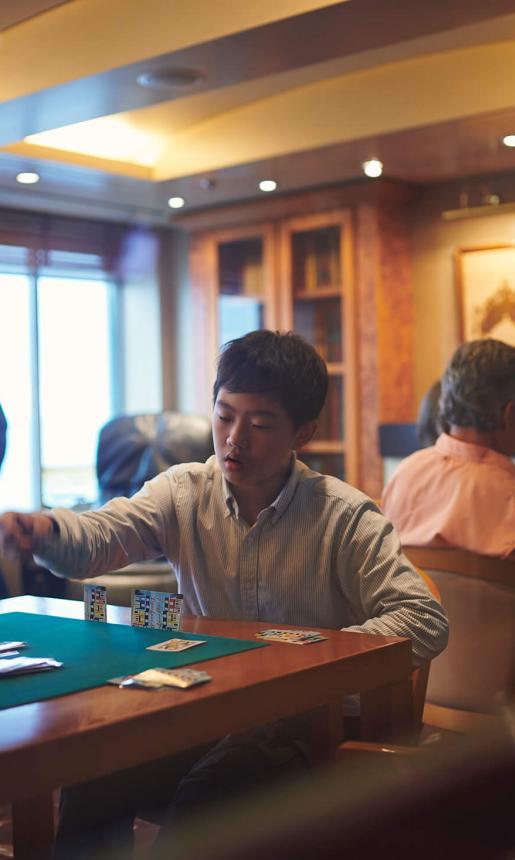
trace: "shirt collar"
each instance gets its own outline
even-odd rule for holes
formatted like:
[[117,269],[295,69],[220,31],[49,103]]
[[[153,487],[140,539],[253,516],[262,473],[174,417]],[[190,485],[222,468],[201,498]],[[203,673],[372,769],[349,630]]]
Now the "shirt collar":
[[[295,453],[296,452],[292,452],[289,475],[285,484],[274,501],[270,505],[266,510],[273,510],[272,522],[276,522],[282,515],[289,505],[292,499],[299,480],[299,469]],[[222,484],[226,509],[224,516],[226,517],[238,514],[238,506],[229,484],[222,473]]]
[[495,466],[508,471],[513,474],[515,467],[511,459],[507,456],[488,447],[464,441],[451,436],[443,432],[438,438],[435,444],[439,452],[445,456],[449,456],[470,462],[483,463]]

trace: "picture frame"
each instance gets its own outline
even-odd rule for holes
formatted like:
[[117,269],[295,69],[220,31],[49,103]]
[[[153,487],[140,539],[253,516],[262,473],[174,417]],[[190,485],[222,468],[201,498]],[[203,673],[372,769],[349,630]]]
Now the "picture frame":
[[505,244],[465,247],[458,249],[455,256],[459,330],[460,341],[466,341],[491,337],[515,346],[515,244]]

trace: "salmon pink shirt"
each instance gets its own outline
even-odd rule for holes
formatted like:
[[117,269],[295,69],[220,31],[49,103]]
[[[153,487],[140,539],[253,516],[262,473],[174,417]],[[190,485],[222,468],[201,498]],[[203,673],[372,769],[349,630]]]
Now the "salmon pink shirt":
[[392,522],[404,545],[427,546],[441,546],[450,545],[479,553],[504,558],[515,552],[515,467],[510,458],[487,447],[462,441],[443,433],[435,445],[418,451],[403,460],[384,488],[382,499],[383,512]]

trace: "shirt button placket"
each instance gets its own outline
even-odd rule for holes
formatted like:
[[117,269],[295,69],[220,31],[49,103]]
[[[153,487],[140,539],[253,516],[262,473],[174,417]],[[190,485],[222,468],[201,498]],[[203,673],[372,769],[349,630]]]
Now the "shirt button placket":
[[248,531],[245,537],[241,548],[240,561],[240,576],[242,609],[245,617],[251,619],[258,619],[258,582],[259,546],[261,531],[261,527],[256,524]]

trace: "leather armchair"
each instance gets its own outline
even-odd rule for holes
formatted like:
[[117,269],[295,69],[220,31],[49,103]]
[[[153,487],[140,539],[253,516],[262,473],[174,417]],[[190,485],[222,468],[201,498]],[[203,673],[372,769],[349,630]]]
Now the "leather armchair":
[[173,411],[165,411],[157,414],[126,415],[113,418],[102,427],[98,438],[96,470],[101,504],[116,496],[131,496],[147,481],[170,466],[186,462],[203,462],[214,452],[211,431],[211,421],[207,416],[181,413]]
[[[140,489],[145,482],[171,466],[185,462],[204,461],[214,452],[211,429],[211,421],[207,416],[165,411],[157,414],[126,415],[113,418],[102,427],[99,436],[97,450],[97,477],[99,489],[99,503],[103,504],[116,496],[131,496]],[[174,592],[178,589],[176,577],[169,563],[164,558],[132,565],[86,581],[68,580],[66,596],[75,599],[82,599],[84,582],[93,582],[107,586],[108,602],[120,605],[130,605],[132,590],[138,588]]]

